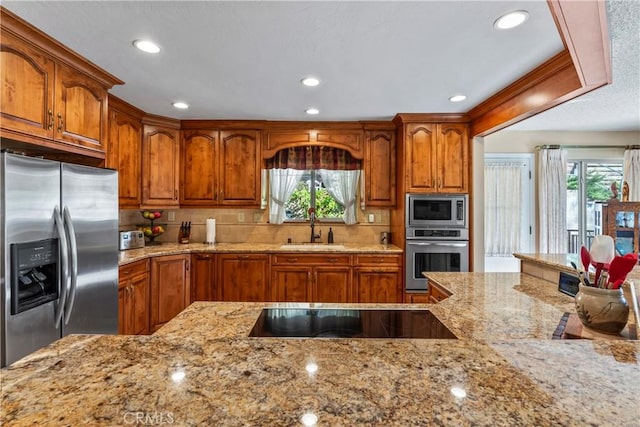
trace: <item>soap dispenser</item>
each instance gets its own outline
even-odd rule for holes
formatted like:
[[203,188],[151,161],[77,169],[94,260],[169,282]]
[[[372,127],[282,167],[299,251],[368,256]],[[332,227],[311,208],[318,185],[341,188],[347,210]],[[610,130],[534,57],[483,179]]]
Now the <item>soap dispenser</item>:
[[332,228],[330,227],[328,234],[327,243],[331,244],[334,243],[334,238]]

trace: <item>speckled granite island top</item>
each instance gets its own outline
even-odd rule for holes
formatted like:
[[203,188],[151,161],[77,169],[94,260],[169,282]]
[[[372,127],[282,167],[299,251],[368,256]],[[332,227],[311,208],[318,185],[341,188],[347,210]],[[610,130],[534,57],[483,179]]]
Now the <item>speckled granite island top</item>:
[[121,265],[155,256],[194,253],[286,253],[294,252],[324,253],[333,253],[338,252],[347,253],[403,254],[401,248],[393,245],[369,244],[356,243],[346,244],[310,244],[302,243],[289,245],[274,243],[218,243],[214,244],[196,243],[185,244],[171,243],[165,243],[155,246],[147,246],[143,248],[123,251],[119,255],[119,264]]
[[[194,303],[152,336],[69,336],[2,370],[2,424],[7,425],[45,424],[56,425],[129,425],[137,423],[151,425],[298,425],[315,418],[318,425],[370,425],[393,426],[420,425],[501,425],[505,426],[590,425],[635,426],[640,416],[638,407],[640,342],[636,341],[565,341],[548,339],[560,318],[556,316],[571,306],[569,297],[553,294],[549,282],[535,282],[520,274],[488,274],[435,273],[430,278],[451,291],[453,296],[437,305],[403,305],[413,309],[429,309],[458,336],[459,340],[363,339],[298,339],[252,338],[246,337],[263,307],[355,307],[351,305],[227,303]],[[390,308],[394,305],[356,305],[360,308]]]

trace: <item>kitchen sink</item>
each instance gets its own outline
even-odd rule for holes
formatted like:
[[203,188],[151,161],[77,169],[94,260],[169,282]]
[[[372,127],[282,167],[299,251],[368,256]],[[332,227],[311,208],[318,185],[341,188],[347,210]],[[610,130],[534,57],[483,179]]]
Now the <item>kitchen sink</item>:
[[300,244],[285,244],[280,247],[281,249],[286,250],[288,249],[295,250],[324,251],[325,250],[340,250],[344,249],[344,245],[338,244],[304,243]]

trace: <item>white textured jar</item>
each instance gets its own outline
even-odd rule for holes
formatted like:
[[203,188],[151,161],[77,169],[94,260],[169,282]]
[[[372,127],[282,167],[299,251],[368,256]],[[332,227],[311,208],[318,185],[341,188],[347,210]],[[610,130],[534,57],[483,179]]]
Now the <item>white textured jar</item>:
[[627,324],[629,312],[629,306],[624,296],[622,288],[618,289],[604,289],[579,285],[579,291],[575,297],[575,303],[576,311],[582,323],[589,328],[602,332],[612,334],[617,334],[623,330]]

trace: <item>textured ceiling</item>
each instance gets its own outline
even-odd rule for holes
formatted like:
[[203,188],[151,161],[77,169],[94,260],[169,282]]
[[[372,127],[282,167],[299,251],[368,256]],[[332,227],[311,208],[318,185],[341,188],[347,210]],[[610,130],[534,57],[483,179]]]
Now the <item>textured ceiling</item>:
[[612,84],[602,87],[506,129],[507,130],[565,130],[588,131],[616,130],[621,131],[640,131],[640,0],[618,0],[607,2],[607,7],[612,59]]
[[[290,2],[83,1],[77,2],[36,1],[30,2],[3,1],[2,5],[127,83],[110,92],[148,112],[183,119],[355,120],[390,119],[396,112],[465,112],[563,49],[546,2],[542,1]],[[619,95],[597,115],[602,121],[575,119],[575,115],[553,116],[562,108],[582,108],[582,102],[560,107],[524,122],[521,129],[567,129],[582,126],[638,127],[638,3],[633,1],[611,6],[614,61],[614,86],[585,95],[609,98],[604,91],[618,90],[636,97],[635,124],[629,124],[633,111]],[[524,26],[505,32],[496,32],[491,25],[500,14],[519,9],[529,10],[530,18]],[[157,41],[163,49],[158,57],[142,53],[131,47],[132,40],[149,37]],[[298,81],[305,75],[317,75],[323,83],[317,88],[304,88]],[[192,106],[186,111],[175,110],[169,103],[182,99]],[[448,96],[464,92],[468,100],[455,104],[449,103]],[[636,50],[617,63],[617,49]],[[303,113],[307,107],[318,107],[322,114],[311,117]],[[617,74],[625,74],[627,81],[623,86]]]

